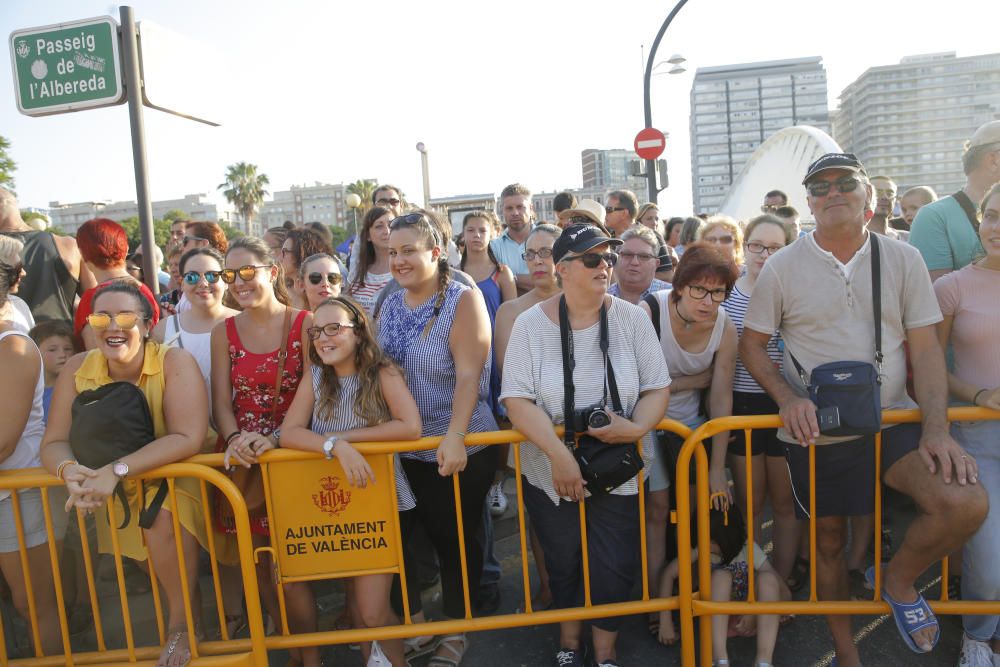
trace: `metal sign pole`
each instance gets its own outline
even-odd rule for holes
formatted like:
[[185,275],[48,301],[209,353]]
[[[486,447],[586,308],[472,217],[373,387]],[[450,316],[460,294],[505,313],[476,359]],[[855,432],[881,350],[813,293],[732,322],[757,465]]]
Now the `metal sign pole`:
[[129,113],[141,240],[143,274],[147,285],[154,294],[158,293],[158,267],[154,265],[154,253],[153,248],[155,243],[151,203],[149,194],[143,114],[139,47],[133,9],[129,6],[120,6],[123,68]]

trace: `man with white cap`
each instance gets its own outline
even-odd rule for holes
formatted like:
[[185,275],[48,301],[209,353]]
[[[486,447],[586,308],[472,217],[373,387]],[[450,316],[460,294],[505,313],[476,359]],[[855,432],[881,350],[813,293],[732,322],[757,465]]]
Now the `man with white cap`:
[[1000,181],[1000,120],[994,120],[979,127],[965,146],[963,157],[963,168],[967,178],[966,185],[956,193],[921,207],[913,221],[909,242],[919,250],[929,270],[932,281],[947,273],[957,270],[967,265],[984,252],[978,235],[979,219],[977,211],[982,199],[990,188]]

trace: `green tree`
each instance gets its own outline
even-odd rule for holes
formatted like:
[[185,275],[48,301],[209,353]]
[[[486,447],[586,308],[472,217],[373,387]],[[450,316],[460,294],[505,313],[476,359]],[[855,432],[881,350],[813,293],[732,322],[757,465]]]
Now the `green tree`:
[[178,221],[187,221],[191,220],[191,216],[186,212],[180,209],[170,209],[164,214],[163,219],[164,221],[168,221],[172,223]]
[[359,219],[372,207],[372,197],[378,184],[375,180],[367,179],[361,179],[347,185],[346,189],[349,193],[358,195],[361,199],[361,203],[358,209]]
[[252,219],[268,191],[264,188],[269,185],[269,178],[264,174],[259,172],[256,165],[245,162],[239,162],[228,166],[225,181],[216,189],[223,190],[223,194],[230,203],[234,205],[245,221],[248,230],[252,230]]
[[232,240],[243,236],[245,234],[220,218],[218,224],[226,236],[227,240]]
[[334,225],[329,226],[332,236],[332,244],[334,249],[350,236],[353,235],[353,225],[351,229],[344,227]]
[[14,172],[16,171],[16,163],[7,152],[11,145],[9,140],[0,135],[0,185],[14,192],[15,184]]
[[43,228],[48,228],[50,224],[49,218],[44,214],[37,211],[25,210],[21,210],[20,213],[23,221],[30,224],[30,220],[41,220],[43,223]]

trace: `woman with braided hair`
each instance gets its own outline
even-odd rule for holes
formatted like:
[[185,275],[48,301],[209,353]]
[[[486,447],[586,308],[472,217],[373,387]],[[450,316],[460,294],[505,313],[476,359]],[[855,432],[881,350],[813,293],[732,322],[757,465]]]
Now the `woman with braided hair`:
[[[416,211],[391,221],[389,242],[390,270],[402,289],[387,297],[380,311],[378,339],[385,352],[405,371],[406,381],[418,407],[422,422],[422,436],[443,436],[437,450],[403,453],[403,466],[416,499],[413,521],[422,523],[439,558],[445,615],[463,619],[465,612],[452,474],[459,474],[469,591],[474,594],[479,588],[484,555],[476,535],[480,525],[484,500],[493,478],[496,458],[482,446],[465,448],[465,433],[491,431],[497,428],[489,403],[491,328],[482,294],[451,279],[451,272],[433,213]],[[430,665],[458,665],[465,651],[465,635],[444,636]],[[419,595],[410,594],[410,612],[420,612]],[[402,525],[404,542],[413,526]],[[407,571],[408,582],[417,579]]]

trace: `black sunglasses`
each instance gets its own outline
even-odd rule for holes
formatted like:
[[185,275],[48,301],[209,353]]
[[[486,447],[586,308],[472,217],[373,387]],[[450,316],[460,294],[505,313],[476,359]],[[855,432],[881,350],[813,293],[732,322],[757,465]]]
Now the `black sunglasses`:
[[401,200],[396,198],[379,198],[375,203],[379,206],[398,206],[401,202]]
[[832,186],[836,186],[837,190],[841,193],[848,193],[854,191],[861,184],[861,180],[855,177],[845,177],[834,182],[826,181],[816,181],[806,185],[807,190],[812,197],[822,197],[828,195]]
[[586,268],[591,269],[597,268],[602,261],[606,262],[611,267],[615,266],[619,257],[617,253],[611,252],[607,252],[602,254],[594,253],[587,253],[580,255],[567,257],[562,261],[580,260]]
[[629,210],[627,208],[623,207],[617,207],[607,206],[605,207],[606,213],[610,214],[616,212]]
[[340,285],[342,281],[342,275],[338,272],[325,273],[317,272],[312,272],[307,275],[309,282],[313,285],[319,285],[325,280],[332,285]]

